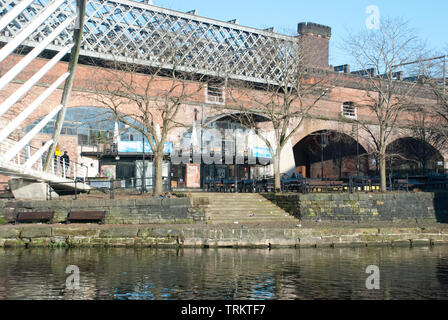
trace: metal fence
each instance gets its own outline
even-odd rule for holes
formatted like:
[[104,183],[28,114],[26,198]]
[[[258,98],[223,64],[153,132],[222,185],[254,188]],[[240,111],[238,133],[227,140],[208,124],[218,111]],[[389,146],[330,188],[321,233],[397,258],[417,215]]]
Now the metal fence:
[[[85,183],[91,187],[90,193],[96,193],[114,200],[116,194],[129,195],[142,195],[154,192],[153,191],[154,185],[154,178],[147,178],[143,179],[141,178],[119,179],[107,179],[95,178],[86,180],[78,179],[71,183],[64,183],[64,185],[48,183],[48,192],[47,199],[52,200],[56,195],[73,195],[74,199],[77,199],[79,194],[86,192],[79,189],[78,188],[79,183]],[[163,192],[168,192],[172,191],[170,184],[168,179],[164,179],[163,188]]]
[[[356,177],[357,176],[343,179],[312,179],[294,178],[282,179],[282,192],[313,193],[344,192],[354,193],[355,192],[378,192],[382,189],[379,176],[368,176]],[[417,175],[395,176],[391,175],[387,177],[387,190],[392,191],[411,191],[417,189],[423,191],[444,190],[448,190],[448,176],[444,175],[422,176]],[[274,178],[268,178],[256,180],[209,180],[205,182],[205,190],[211,192],[271,192],[275,191],[274,184]]]
[[[98,178],[87,180],[78,178],[74,181],[62,184],[47,183],[47,199],[52,200],[60,196],[69,196],[77,200],[80,194],[87,192],[79,188],[79,184],[87,184],[92,188],[88,192],[109,199],[115,199],[118,194],[122,197],[150,194],[153,192],[154,178],[140,179],[142,178],[118,179],[119,180]],[[291,193],[369,193],[381,191],[379,176],[364,176],[362,177],[351,177],[343,180],[321,179],[309,179],[291,178],[282,180],[282,192]],[[274,192],[274,179],[271,177],[257,180],[208,180],[204,182],[204,188],[198,191],[221,193],[265,193]],[[415,190],[424,191],[448,191],[448,176],[427,177],[417,176],[396,177],[387,176],[387,191],[394,191],[411,192]],[[12,199],[13,195],[7,183],[0,183],[0,199]],[[171,188],[170,179],[164,179],[163,188],[164,193],[176,191]]]

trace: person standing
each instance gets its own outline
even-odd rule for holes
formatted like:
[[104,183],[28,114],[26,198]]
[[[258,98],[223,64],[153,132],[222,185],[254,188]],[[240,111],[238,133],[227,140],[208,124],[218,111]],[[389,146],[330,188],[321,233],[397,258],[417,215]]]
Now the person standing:
[[64,151],[64,155],[60,158],[62,169],[63,167],[64,177],[68,176],[67,175],[67,172],[69,167],[70,159],[68,155],[67,151]]

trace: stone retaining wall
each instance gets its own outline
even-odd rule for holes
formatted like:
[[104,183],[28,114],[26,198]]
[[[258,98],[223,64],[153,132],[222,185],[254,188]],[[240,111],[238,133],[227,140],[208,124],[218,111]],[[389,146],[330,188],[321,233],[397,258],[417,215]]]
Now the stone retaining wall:
[[204,214],[194,208],[191,198],[154,199],[148,198],[149,199],[126,200],[110,200],[64,201],[60,200],[48,201],[0,201],[0,220],[13,221],[14,217],[18,212],[29,211],[55,211],[55,223],[65,222],[68,214],[71,210],[80,211],[106,211],[106,224],[150,224],[161,223],[165,224],[176,223],[186,224],[191,223],[200,222],[204,220]]
[[285,194],[266,194],[265,197],[272,201],[285,210],[296,217],[304,220],[341,221],[353,221],[357,222],[368,221],[390,221],[416,219],[419,221],[448,222],[448,193],[390,193],[382,194],[372,193],[366,194],[362,193],[352,194],[293,194],[289,195]]
[[203,228],[190,226],[171,226],[167,228],[148,226],[101,226],[95,225],[79,226],[48,226],[25,225],[21,226],[0,226],[0,247],[11,248],[23,247],[27,248],[42,247],[128,247],[136,248],[149,247],[174,247],[221,248],[225,247],[242,248],[270,248],[283,247],[302,248],[388,246],[426,246],[448,244],[448,229],[435,227],[426,229],[418,228],[324,228],[312,229],[298,228],[294,229],[264,228],[235,229],[229,228]]

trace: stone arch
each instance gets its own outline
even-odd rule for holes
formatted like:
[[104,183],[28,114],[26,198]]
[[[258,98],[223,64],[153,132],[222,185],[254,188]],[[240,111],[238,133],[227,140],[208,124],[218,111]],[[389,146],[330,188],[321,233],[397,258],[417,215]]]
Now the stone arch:
[[352,137],[342,132],[327,129],[312,132],[294,145],[293,149],[297,172],[309,178],[321,178],[342,179],[351,176],[367,174],[369,169],[368,156],[367,150]]
[[[235,123],[239,122],[238,115],[240,115],[240,112],[233,112],[235,113],[230,113],[218,114],[207,117],[204,121],[200,120],[193,122],[191,126],[188,126],[182,130],[177,133],[177,137],[180,138],[187,136],[189,136],[192,132],[194,126],[199,135],[199,132],[203,123],[205,129],[210,128],[210,125],[218,122],[226,120],[230,122],[235,122]],[[269,121],[269,119],[260,114],[251,113],[260,119],[256,120],[260,122],[265,121]]]
[[[103,123],[108,122],[112,123],[111,130],[113,130],[113,122],[116,122],[113,118],[113,111],[105,107],[96,105],[79,105],[75,106],[69,106],[67,109],[67,113],[64,122],[73,122],[77,119],[73,119],[72,112],[80,109],[84,110],[80,112],[81,116],[85,115],[86,117],[79,120],[83,120],[78,122],[80,127],[90,122],[96,121],[99,123]],[[33,127],[36,124],[45,116],[43,115],[36,115],[31,119],[33,119],[24,129],[26,130]],[[137,123],[141,123],[130,114],[122,114],[126,117],[130,117]],[[104,113],[98,112],[95,117],[95,110],[104,110]],[[106,113],[110,114],[110,119],[102,116],[106,116]],[[93,110],[90,114],[85,110]]]
[[356,129],[355,123],[349,122],[345,122],[337,121],[317,119],[306,119],[303,124],[291,139],[292,145],[294,146],[309,135],[319,131],[323,131],[328,130],[335,131],[346,134],[346,135],[356,137],[358,142],[367,152],[371,152],[371,138],[365,131],[360,128]]
[[395,172],[400,171],[407,171],[416,173],[420,171],[436,171],[439,169],[443,169],[446,158],[442,152],[430,142],[410,136],[402,136],[395,139],[395,140],[388,144],[387,150],[388,158],[388,165],[389,169]]
[[[236,112],[221,114],[211,116],[206,119],[204,123],[206,125],[215,122],[224,118],[231,117],[229,118],[234,117],[236,118],[243,113],[236,111]],[[263,121],[269,121],[269,119],[262,114],[260,113],[255,112],[251,112],[251,115],[258,117],[260,122]]]
[[[34,122],[44,117],[48,114],[48,110],[44,108],[40,108],[30,115],[23,123],[23,128],[27,127]],[[74,105],[70,104],[67,106],[67,110],[72,110],[78,108],[84,107],[85,108],[100,108],[106,110],[111,110],[105,107],[93,104],[86,104],[86,105],[77,103],[79,104]]]

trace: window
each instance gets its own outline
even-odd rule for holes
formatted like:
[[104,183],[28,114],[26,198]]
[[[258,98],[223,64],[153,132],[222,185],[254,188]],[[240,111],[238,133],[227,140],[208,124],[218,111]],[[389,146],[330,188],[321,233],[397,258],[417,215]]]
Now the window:
[[[74,107],[67,110],[66,116],[61,131],[61,135],[78,136],[78,144],[86,146],[91,145],[96,145],[102,143],[110,143],[113,141],[116,118],[112,111],[103,108],[95,107]],[[133,128],[128,127],[120,121],[119,126],[121,141],[141,141],[141,134]],[[41,130],[41,133],[50,135],[54,134],[57,120],[53,119]],[[27,133],[30,131],[43,119],[39,119],[24,129]],[[140,124],[130,117],[127,120],[135,124]]]
[[206,102],[209,103],[220,104],[224,104],[225,102],[225,91],[223,86],[211,84],[207,84],[206,97]]
[[345,102],[342,107],[342,116],[345,118],[353,119],[357,119],[357,109],[354,104],[353,102]]

